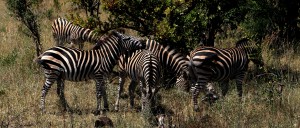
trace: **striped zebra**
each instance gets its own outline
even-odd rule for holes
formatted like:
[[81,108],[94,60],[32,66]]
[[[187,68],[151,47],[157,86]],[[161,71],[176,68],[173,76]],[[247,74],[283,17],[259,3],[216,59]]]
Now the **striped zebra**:
[[119,68],[119,82],[117,98],[115,105],[115,110],[118,111],[119,109],[119,101],[121,93],[123,90],[123,88],[126,76],[129,76],[132,80],[129,87],[130,105],[132,109],[134,105],[134,93],[135,87],[139,82],[142,96],[142,111],[149,110],[154,107],[155,103],[155,96],[158,91],[161,74],[161,66],[158,59],[151,51],[145,50],[139,50],[129,55],[125,55],[125,54],[121,56],[118,62]]
[[176,51],[176,49],[172,49],[170,46],[166,46],[162,45],[158,42],[154,40],[149,39],[145,41],[146,43],[146,49],[152,52],[153,52],[153,54],[157,56],[162,66],[168,73],[173,74],[174,74],[174,78],[178,80],[176,81],[180,81],[180,84],[176,83],[177,86],[186,86],[187,79],[185,76],[187,75],[185,75],[188,69],[188,61],[186,57],[182,54]]
[[208,82],[216,81],[222,83],[221,88],[223,97],[228,91],[228,84],[229,80],[234,79],[236,80],[237,89],[239,97],[242,97],[242,85],[245,74],[248,68],[248,64],[251,59],[255,64],[259,65],[263,65],[261,58],[253,57],[253,55],[259,55],[258,47],[253,45],[248,39],[242,39],[237,42],[235,48],[230,48],[224,49],[212,47],[201,47],[197,48],[190,53],[189,66],[189,76],[191,77],[192,83],[196,84],[192,87],[193,93],[194,110],[199,110],[197,98],[200,90],[202,90],[206,86]]
[[130,52],[127,50],[132,50],[144,48],[144,45],[138,41],[132,39],[113,30],[109,35],[99,42],[99,49],[95,50],[91,50],[83,51],[76,49],[68,48],[60,46],[54,47],[49,49],[39,56],[36,60],[45,69],[44,72],[46,78],[45,83],[42,90],[41,103],[41,108],[44,113],[45,111],[45,98],[49,89],[56,80],[57,82],[57,92],[64,107],[64,110],[69,110],[69,107],[65,99],[64,94],[64,80],[75,81],[82,81],[90,79],[94,79],[96,82],[96,91],[97,105],[95,113],[99,114],[101,107],[101,98],[104,97],[104,109],[107,110],[108,106],[106,94],[105,87],[103,79],[111,72],[118,59],[120,55],[124,54],[126,52]]
[[92,30],[75,25],[71,22],[67,21],[68,20],[61,18],[59,18],[55,20],[52,25],[52,30],[53,36],[56,42],[56,46],[63,46],[65,42],[70,43],[71,48],[72,47],[74,47],[74,44],[78,44],[79,45],[79,49],[82,49],[85,41],[92,42],[96,43],[99,39],[98,33],[93,30]]
[[[185,76],[188,67],[187,63],[187,59],[181,54],[175,51],[175,49],[171,49],[169,46],[165,47],[154,40],[147,39],[149,40],[145,40],[146,48],[150,52],[158,59],[159,63],[163,68],[168,69],[169,73],[174,73],[175,75],[173,76],[177,77],[177,80],[176,85],[180,87],[187,87],[188,85],[188,81]],[[121,72],[119,76],[119,80],[118,93],[115,105],[115,110],[118,111],[119,109],[119,100],[121,92],[123,92],[123,86],[125,82],[124,67],[126,67],[121,64],[125,64],[124,57],[119,60],[119,66],[121,70]],[[129,87],[129,93],[133,93],[134,89],[134,88],[137,83],[136,80],[135,81],[131,75],[132,80]],[[133,97],[132,96],[130,102],[131,108],[133,105]],[[132,75],[134,74],[134,70],[130,70]],[[136,61],[134,60],[125,60],[127,61],[132,62]],[[135,66],[137,67],[140,65],[134,65],[131,67]],[[135,86],[134,87],[131,87],[131,86]],[[145,41],[140,41],[143,42]]]

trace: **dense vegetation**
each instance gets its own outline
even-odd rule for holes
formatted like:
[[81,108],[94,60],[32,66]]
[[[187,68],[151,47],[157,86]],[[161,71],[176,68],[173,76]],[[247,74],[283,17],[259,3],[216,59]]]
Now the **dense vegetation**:
[[[228,47],[233,46],[235,41],[245,37],[251,38],[261,45],[263,59],[265,63],[265,73],[257,72],[252,65],[245,81],[245,97],[239,102],[233,85],[228,96],[209,107],[204,104],[201,112],[193,112],[192,108],[191,95],[175,89],[160,91],[162,106],[172,111],[173,123],[182,127],[299,127],[300,106],[299,69],[300,60],[299,53],[299,0],[236,0],[232,1],[208,0],[197,1],[193,0],[184,1],[180,0],[173,1],[141,0],[65,0],[61,1],[57,0],[44,1],[40,0],[8,0],[0,2],[0,41],[0,70],[0,127],[93,127],[95,120],[99,118],[91,114],[92,109],[95,108],[95,87],[94,82],[90,81],[76,83],[72,82],[66,82],[66,98],[74,109],[81,110],[81,114],[63,113],[59,104],[55,86],[49,92],[47,99],[47,114],[41,114],[39,107],[41,91],[44,80],[43,74],[38,65],[32,62],[38,53],[37,39],[40,35],[40,42],[44,50],[55,45],[51,31],[52,21],[58,17],[65,17],[79,25],[99,31],[100,35],[112,29],[121,28],[126,28],[127,34],[152,37],[162,43],[175,47],[186,53],[200,44],[222,47]],[[139,112],[129,111],[128,99],[122,99],[120,108],[124,108],[119,112],[108,112],[107,116],[111,118],[117,127],[142,127],[146,124]],[[111,110],[115,99],[117,78],[110,78],[107,87]],[[280,94],[277,88],[283,85],[284,89]],[[140,103],[138,98],[136,103]]]

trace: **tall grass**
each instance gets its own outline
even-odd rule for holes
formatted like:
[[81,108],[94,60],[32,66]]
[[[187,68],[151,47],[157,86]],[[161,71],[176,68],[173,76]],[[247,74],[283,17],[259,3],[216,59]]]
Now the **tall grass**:
[[[41,92],[44,80],[44,76],[38,65],[32,62],[35,52],[34,44],[30,38],[23,35],[18,29],[19,23],[9,16],[4,1],[0,1],[0,20],[0,70],[0,127],[93,127],[95,121],[99,118],[91,113],[96,107],[95,85],[94,81],[78,82],[66,82],[65,92],[66,98],[69,104],[73,109],[82,111],[79,113],[75,113],[71,114],[62,112],[56,92],[55,84],[50,90],[46,98],[46,114],[42,114],[39,108]],[[262,80],[254,77],[246,79],[244,90],[244,97],[242,101],[238,100],[234,82],[231,83],[229,94],[225,98],[218,101],[211,106],[201,103],[201,112],[193,112],[192,107],[191,94],[185,93],[177,89],[165,90],[160,91],[161,98],[160,102],[163,107],[168,109],[168,114],[172,116],[172,121],[176,126],[185,128],[194,127],[218,127],[222,128],[227,127],[277,127],[281,128],[294,127],[299,127],[300,121],[300,90],[298,80],[293,78],[299,71],[300,58],[291,50],[284,50],[283,54],[279,56],[274,55],[273,49],[268,49],[267,45],[263,47],[263,57],[267,68],[270,73],[274,73],[276,77]],[[141,113],[129,109],[128,99],[121,99],[120,106],[120,112],[115,112],[111,111],[105,114],[114,122],[115,127],[146,127],[146,122],[142,117]],[[45,50],[54,45],[51,32],[51,26],[52,20],[45,18],[41,21],[41,29],[42,44]],[[116,79],[112,83],[108,83],[107,88],[110,104],[110,110],[113,110],[113,106],[117,92]],[[284,89],[282,94],[276,93],[277,84],[284,84]],[[54,3],[43,3],[47,8]],[[136,106],[141,105],[138,97],[136,100]],[[65,15],[66,14],[54,14],[53,17]],[[68,10],[67,6],[63,6],[61,10]],[[229,42],[236,42],[232,38]]]

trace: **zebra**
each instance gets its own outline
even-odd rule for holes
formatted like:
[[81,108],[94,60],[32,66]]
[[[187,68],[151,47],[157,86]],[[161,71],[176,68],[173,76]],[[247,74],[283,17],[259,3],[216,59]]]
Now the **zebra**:
[[84,43],[86,41],[96,43],[99,39],[98,33],[94,30],[92,30],[75,25],[71,22],[70,22],[63,18],[58,18],[53,22],[52,26],[52,30],[53,36],[56,42],[56,46],[63,46],[65,42],[70,43],[70,47],[74,47],[74,44],[78,44],[79,45],[79,49],[83,49]]
[[[145,43],[146,47],[145,49],[148,50],[157,57],[160,64],[164,69],[170,69],[169,71],[173,72],[175,73],[175,77],[177,77],[178,83],[177,81],[176,85],[186,87],[188,83],[186,78],[184,74],[186,74],[185,71],[186,73],[188,67],[187,63],[187,59],[182,54],[175,51],[175,49],[172,49],[168,46],[166,46],[166,47],[155,41],[155,40],[148,39],[146,40],[137,40]],[[123,78],[122,72],[119,76],[119,82],[118,93],[115,105],[115,110],[118,111],[119,105],[119,103],[120,93],[123,92],[123,85],[125,81],[124,76]],[[129,86],[133,86],[131,84],[137,84],[133,82],[131,82]],[[97,46],[97,43],[96,45],[94,48],[98,47]],[[128,91],[132,91],[134,90],[130,90]],[[129,103],[132,104],[134,103]]]
[[113,31],[102,40],[99,40],[99,49],[95,50],[88,50],[84,51],[76,49],[59,46],[54,47],[47,50],[35,60],[44,68],[44,72],[46,79],[42,90],[41,103],[41,108],[44,113],[45,111],[45,98],[49,89],[56,80],[57,82],[57,94],[59,95],[60,99],[63,104],[64,110],[70,110],[64,96],[64,80],[75,81],[82,81],[90,79],[94,79],[96,82],[96,92],[97,104],[95,114],[99,114],[101,107],[101,98],[104,97],[104,110],[108,110],[108,106],[104,83],[103,79],[111,72],[119,57],[121,55],[132,50],[143,49],[144,45],[138,41],[131,39],[132,38],[114,31]]
[[[232,48],[228,48],[224,49],[212,47],[199,47],[194,50],[190,52],[189,65],[189,76],[194,84],[195,84],[192,88],[194,108],[197,112],[198,108],[199,110],[197,98],[199,94],[199,91],[203,89],[208,83],[213,81],[222,83],[221,87],[222,93],[223,98],[228,91],[228,84],[229,80],[234,79],[236,80],[236,84],[239,97],[242,97],[242,86],[244,78],[248,68],[248,64],[251,59],[254,63],[258,65],[263,66],[262,58],[252,57],[251,56],[260,54],[259,53],[258,47],[253,45],[248,38],[244,38],[236,43],[236,47]],[[213,90],[212,87],[207,87]]]
[[147,50],[139,50],[130,55],[123,54],[120,58],[118,62],[119,68],[119,82],[117,98],[115,105],[115,110],[118,111],[119,107],[119,100],[121,93],[123,90],[123,88],[126,76],[129,76],[132,80],[129,87],[130,105],[132,109],[134,105],[134,93],[135,87],[139,82],[142,96],[142,111],[147,112],[146,110],[152,110],[149,108],[153,108],[155,104],[155,96],[159,89],[159,85],[161,74],[161,66],[158,59],[151,51]]
[[186,86],[187,79],[186,76],[188,68],[188,61],[186,57],[175,49],[172,49],[169,45],[165,46],[156,41],[151,39],[147,39],[145,45],[146,43],[146,49],[153,52],[153,54],[157,56],[159,60],[159,61],[163,67],[165,69],[170,73],[174,74],[174,77],[177,78],[177,81],[181,81],[181,84],[176,84],[174,85],[182,86]]

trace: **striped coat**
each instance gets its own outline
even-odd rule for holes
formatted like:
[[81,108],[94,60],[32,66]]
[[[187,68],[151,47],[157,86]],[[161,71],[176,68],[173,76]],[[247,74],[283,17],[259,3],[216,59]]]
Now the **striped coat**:
[[75,25],[71,22],[67,21],[68,20],[61,18],[59,18],[55,20],[52,25],[52,30],[53,36],[56,42],[56,46],[64,46],[64,43],[70,43],[73,48],[75,43],[76,44],[79,45],[79,49],[82,49],[85,41],[96,43],[99,39],[98,33],[96,31],[85,28]]
[[45,98],[47,93],[49,89],[55,81],[57,81],[58,87],[57,92],[63,104],[65,109],[69,108],[65,100],[63,92],[64,86],[64,80],[75,81],[82,81],[90,79],[94,79],[96,82],[96,88],[97,108],[96,112],[99,113],[101,108],[101,99],[103,95],[104,101],[104,108],[108,110],[108,106],[104,84],[104,80],[105,76],[111,72],[113,68],[116,64],[119,56],[128,51],[144,48],[144,44],[143,46],[139,41],[132,40],[128,37],[117,32],[113,31],[112,33],[105,38],[98,44],[101,44],[97,50],[91,50],[83,51],[75,49],[63,47],[60,46],[51,48],[47,50],[41,55],[36,60],[45,70],[46,81],[43,87],[41,101],[41,107],[44,112],[45,108]]
[[261,60],[254,58],[249,58],[249,56],[255,54],[259,54],[256,46],[252,45],[248,39],[243,39],[238,41],[235,48],[228,48],[224,49],[212,47],[201,47],[197,48],[190,53],[189,66],[189,75],[192,81],[196,85],[192,86],[193,94],[194,109],[197,110],[198,108],[197,98],[200,90],[207,89],[206,86],[208,82],[215,81],[223,83],[221,87],[222,91],[222,95],[225,96],[228,90],[228,84],[229,80],[234,79],[236,80],[238,95],[242,98],[242,83],[248,68],[248,64],[250,60],[260,65],[263,65],[263,62]]
[[132,54],[126,55],[121,56],[119,62],[118,61],[119,68],[120,78],[117,98],[115,106],[115,110],[118,110],[119,105],[119,101],[120,95],[122,91],[126,76],[130,77],[132,81],[129,87],[130,103],[131,107],[135,106],[134,105],[134,93],[135,87],[139,82],[142,96],[142,112],[146,109],[150,109],[149,107],[153,107],[155,104],[154,97],[159,88],[159,84],[161,75],[161,66],[158,59],[151,51],[145,50],[138,50]]

